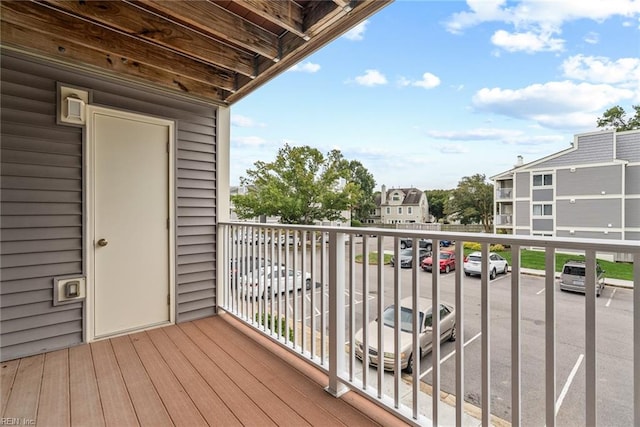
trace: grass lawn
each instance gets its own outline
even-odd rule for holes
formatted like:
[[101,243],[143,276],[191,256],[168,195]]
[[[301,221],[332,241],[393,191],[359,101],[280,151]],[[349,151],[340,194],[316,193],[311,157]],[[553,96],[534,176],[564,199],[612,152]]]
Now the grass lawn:
[[[633,281],[633,264],[629,263],[615,263],[600,259],[597,261],[605,271],[605,277]],[[545,255],[543,251],[527,250],[521,250],[521,267],[539,270],[545,270]],[[584,256],[556,253],[556,264],[555,268],[557,272],[561,271],[562,267],[567,260],[584,260]],[[378,252],[369,252],[369,265],[378,265]],[[497,253],[506,258],[511,266],[511,252],[508,250],[504,251],[497,251]],[[384,254],[384,264],[389,264],[392,254]],[[362,255],[356,255],[356,262],[362,263]],[[465,255],[474,251],[469,249],[465,249]]]
[[[605,277],[633,281],[633,264],[629,263],[616,263],[600,259],[597,261],[605,271]],[[521,254],[521,267],[539,270],[545,270],[545,255],[543,251],[529,250],[522,249]],[[556,253],[556,264],[555,268],[556,272],[560,272],[565,262],[569,260],[577,260],[584,261],[585,257],[581,255],[576,255]],[[511,252],[508,250],[496,252],[508,260],[511,266]],[[465,254],[472,252],[473,250],[465,249]]]

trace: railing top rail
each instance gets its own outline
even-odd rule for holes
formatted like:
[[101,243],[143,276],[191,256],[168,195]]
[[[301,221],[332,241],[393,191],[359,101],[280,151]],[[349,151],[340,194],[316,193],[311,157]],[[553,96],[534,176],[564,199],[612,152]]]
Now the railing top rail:
[[493,244],[498,243],[510,245],[560,248],[564,249],[583,250],[587,249],[604,252],[640,253],[640,241],[630,240],[597,239],[589,238],[572,238],[537,236],[528,236],[482,233],[449,232],[425,230],[393,229],[370,227],[329,226],[307,225],[272,224],[240,222],[220,222],[219,225],[226,226],[240,226],[268,229],[275,228],[289,230],[344,233],[352,235],[361,234],[395,237],[422,238],[444,240],[452,240]]

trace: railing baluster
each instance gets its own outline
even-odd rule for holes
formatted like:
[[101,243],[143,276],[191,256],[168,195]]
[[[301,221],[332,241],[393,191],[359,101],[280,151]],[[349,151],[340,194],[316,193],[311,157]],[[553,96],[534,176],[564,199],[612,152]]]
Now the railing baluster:
[[555,361],[556,349],[555,322],[555,296],[554,292],[555,274],[555,249],[547,247],[545,251],[545,370],[546,374],[545,379],[546,423],[546,427],[555,427],[556,421],[555,413],[556,411],[556,365]]
[[[315,310],[316,306],[315,289],[311,294],[310,304],[311,322],[310,344],[312,360],[315,360],[317,348],[316,343],[316,319]],[[311,266],[312,283],[316,283],[317,277],[317,249],[315,243],[311,249]],[[320,277],[321,287],[321,293],[325,292],[324,291],[325,284]],[[316,241],[316,231],[313,231],[311,237],[314,242]]]
[[585,364],[586,374],[585,378],[586,398],[585,404],[586,414],[586,425],[596,425],[597,404],[596,397],[597,393],[596,368],[597,363],[596,356],[596,341],[597,331],[596,308],[596,252],[591,250],[586,251],[585,288]]
[[[383,398],[384,370],[381,366],[384,362],[384,348],[382,336],[383,336],[383,325],[382,316],[384,309],[384,262],[378,262],[378,281],[377,285],[378,301],[378,309],[377,316],[379,320],[377,323],[378,345],[378,365],[379,367],[377,371],[378,375],[378,398]],[[383,236],[377,234],[377,247],[378,257],[382,256],[384,260]],[[396,260],[398,259],[398,255],[397,251],[394,251]]]
[[520,293],[520,263],[521,259],[520,252],[520,246],[513,245],[511,248],[511,338],[511,379],[512,383],[511,387],[512,409],[511,423],[513,427],[519,427],[521,423],[521,327],[520,320],[521,316]]
[[[422,326],[419,321],[419,296],[420,298],[419,287],[419,258],[416,258],[417,255],[414,249],[414,260],[415,260],[412,271],[412,284],[411,288],[412,302],[412,348],[416,349],[420,347],[419,336],[421,332],[420,330]],[[416,420],[418,417],[419,401],[419,393],[421,369],[421,361],[419,357],[416,360],[415,368],[412,373],[412,417]]]
[[[349,234],[349,258],[348,256],[349,267],[349,335],[348,339],[349,343],[349,378],[352,383],[355,377],[354,373],[355,371],[355,325],[356,321],[355,284],[356,280],[355,257],[355,247],[354,234]],[[366,296],[363,298],[363,302]]]
[[[311,278],[311,286],[307,290],[306,279],[308,273],[307,245],[303,243],[302,247],[301,260],[301,272],[304,282],[301,294],[301,306],[300,310],[301,312],[300,316],[301,316],[300,322],[301,326],[300,353],[304,355],[306,347],[305,345],[306,329],[306,299],[309,292],[314,292],[315,288],[315,284]],[[302,234],[303,242],[307,242],[308,235],[305,229]],[[315,245],[315,242],[311,241],[311,245]]]
[[640,251],[633,254],[633,281],[634,285],[633,292],[633,359],[633,368],[634,394],[633,403],[634,425],[640,425],[640,288]]
[[[321,329],[320,333],[321,339],[320,343],[321,353],[321,364],[324,366],[327,362],[327,350],[326,345],[327,323],[326,314],[327,310],[326,305],[326,299],[324,287],[320,297],[320,317]],[[328,272],[327,249],[327,240],[326,233],[322,231],[321,236],[322,247],[321,245],[321,275],[323,283],[327,283],[330,287],[331,284],[328,281]]]
[[[400,243],[398,237],[394,241],[395,264],[394,267],[394,283],[393,294],[394,316],[393,341],[394,367],[394,396],[393,396],[395,408],[399,408],[400,400],[400,380],[402,375],[401,366],[401,353],[400,349],[401,343],[401,277]],[[378,370],[384,370],[384,351],[378,354],[379,359]],[[382,324],[384,323],[383,315],[379,314],[378,318],[378,322]],[[379,344],[382,340],[382,337],[379,337]],[[414,360],[415,354],[416,349],[414,349]],[[415,243],[414,245],[414,254],[415,252]],[[417,244],[417,239],[414,240]]]
[[[368,385],[369,361],[369,342],[368,338],[369,334],[369,305],[368,301],[369,287],[369,242],[367,234],[363,234],[363,268],[363,293],[364,297],[362,319],[363,337],[362,335],[363,357],[363,362],[362,387],[366,390]],[[380,265],[380,254],[378,254],[378,260]]]
[[482,380],[481,392],[482,400],[482,422],[484,426],[489,426],[491,417],[490,408],[491,408],[490,381],[490,319],[489,268],[489,251],[490,245],[487,241],[481,244],[481,331],[482,335],[481,344],[481,358]]
[[464,323],[464,288],[463,284],[464,276],[463,272],[464,248],[464,242],[458,241],[455,248],[456,265],[455,272],[455,297],[456,319],[456,335],[457,333],[456,345],[456,426],[461,427],[464,415],[464,399],[465,393],[464,382],[464,334],[465,330]]
[[440,385],[440,340],[441,336],[440,315],[440,266],[439,262],[440,250],[438,240],[433,240],[432,243],[432,391],[432,420],[434,425],[439,425]]

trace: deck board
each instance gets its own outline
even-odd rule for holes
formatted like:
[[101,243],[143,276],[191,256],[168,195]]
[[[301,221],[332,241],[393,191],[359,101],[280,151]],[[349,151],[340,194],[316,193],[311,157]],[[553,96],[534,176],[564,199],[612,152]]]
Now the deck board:
[[68,350],[60,350],[45,354],[44,368],[37,417],[39,426],[44,426],[61,427],[70,425],[70,417],[69,408],[70,404],[69,393],[69,365]]
[[95,372],[93,361],[91,354],[91,349],[89,345],[81,345],[69,349],[69,379],[71,411],[71,421],[72,425],[90,425],[98,427],[105,425]]
[[137,420],[136,415],[115,357],[110,340],[103,340],[91,344],[92,354],[96,373],[96,377],[102,404],[106,425],[133,425],[137,424]]
[[399,419],[353,392],[345,394],[350,398],[334,398],[323,389],[327,383],[326,374],[283,349],[251,328],[234,321],[228,314],[121,336],[48,353],[5,362],[2,366],[2,417],[35,420],[38,426],[152,426],[156,427],[171,426],[243,425],[248,426],[355,426],[400,425]]
[[137,414],[140,425],[146,427],[165,426],[173,424],[171,419],[163,403],[136,352],[129,336],[121,336],[110,340],[112,344],[115,355],[133,405]]

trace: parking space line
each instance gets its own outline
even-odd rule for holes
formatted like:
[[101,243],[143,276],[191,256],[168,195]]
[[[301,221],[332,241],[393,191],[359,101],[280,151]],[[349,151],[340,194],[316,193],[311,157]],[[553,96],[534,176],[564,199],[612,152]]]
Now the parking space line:
[[556,402],[555,413],[557,415],[570,386],[585,355],[580,354],[577,361],[569,375],[565,384]]
[[[447,360],[453,356],[456,353],[455,349],[454,351],[450,353],[446,356],[440,360],[440,364],[444,363]],[[465,347],[473,341],[475,340],[483,334],[480,332],[477,334],[465,343],[464,346]],[[419,378],[421,379],[432,371],[433,367],[430,367],[430,368],[421,374]]]
[[542,289],[538,292],[535,294],[538,295],[542,294],[545,290],[545,288]]
[[616,289],[614,288],[605,306],[608,307],[609,307],[614,295],[616,291]]

